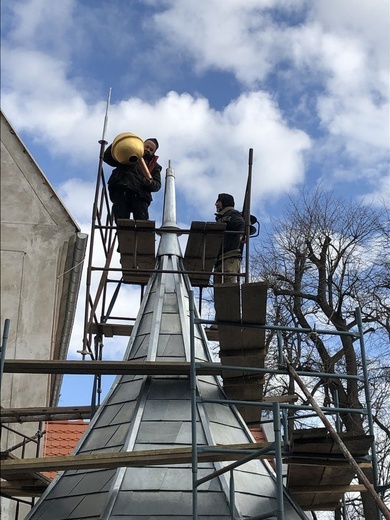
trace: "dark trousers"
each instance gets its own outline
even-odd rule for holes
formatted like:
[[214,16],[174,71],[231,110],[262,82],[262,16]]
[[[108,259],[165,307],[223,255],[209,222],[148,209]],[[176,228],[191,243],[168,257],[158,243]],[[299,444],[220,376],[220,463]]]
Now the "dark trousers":
[[149,202],[142,198],[136,193],[121,185],[117,185],[110,188],[109,192],[111,200],[113,204],[113,212],[115,221],[120,218],[129,219],[132,212],[134,220],[149,220],[149,215],[148,210]]

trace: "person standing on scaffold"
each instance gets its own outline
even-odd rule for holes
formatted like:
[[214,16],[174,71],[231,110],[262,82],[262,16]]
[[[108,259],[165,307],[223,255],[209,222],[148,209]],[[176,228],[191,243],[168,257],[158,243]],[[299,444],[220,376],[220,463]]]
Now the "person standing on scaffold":
[[161,186],[161,171],[162,167],[157,163],[158,157],[155,153],[159,146],[159,144],[156,138],[149,138],[144,141],[143,145],[144,151],[142,160],[137,160],[124,164],[115,159],[112,154],[112,144],[106,149],[103,159],[109,165],[115,167],[108,181],[108,187],[110,199],[113,204],[113,212],[115,220],[122,218],[129,219],[132,213],[135,220],[149,220],[149,214],[148,209],[152,200],[152,192],[156,192],[160,190]]

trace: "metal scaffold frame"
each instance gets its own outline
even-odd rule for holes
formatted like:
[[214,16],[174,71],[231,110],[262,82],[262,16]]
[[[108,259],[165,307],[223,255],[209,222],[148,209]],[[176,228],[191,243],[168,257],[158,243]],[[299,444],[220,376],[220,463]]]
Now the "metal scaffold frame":
[[[229,326],[245,327],[276,331],[277,335],[280,369],[272,370],[274,374],[292,376],[310,403],[309,406],[290,404],[231,400],[233,399],[216,400],[200,398],[197,393],[196,376],[200,364],[195,362],[195,353],[194,342],[196,324],[209,323],[222,324],[196,317],[193,291],[190,295],[191,364],[191,402],[193,443],[192,448],[193,480],[193,520],[198,519],[197,504],[197,489],[203,483],[216,477],[225,472],[230,472],[231,495],[234,505],[234,481],[233,470],[251,460],[265,454],[275,458],[277,491],[277,508],[252,519],[259,520],[275,517],[279,520],[284,520],[283,493],[282,460],[290,455],[288,423],[286,414],[287,410],[296,412],[306,410],[317,415],[340,448],[342,454],[356,473],[359,479],[373,498],[377,506],[378,520],[382,517],[380,512],[390,519],[390,513],[379,496],[376,490],[378,486],[378,472],[371,404],[368,382],[368,375],[361,314],[359,307],[354,311],[358,328],[357,332],[351,331],[347,332],[331,330],[315,330],[316,334],[331,335],[350,335],[359,341],[363,375],[349,375],[343,374],[296,371],[284,353],[280,333],[286,330],[300,334],[312,334],[314,330],[305,328],[262,325],[255,325],[251,323],[224,323]],[[274,433],[275,440],[270,445],[263,449],[250,452],[243,450],[239,453],[243,457],[236,462],[201,479],[197,479],[198,455],[205,450],[212,452],[217,450],[211,447],[207,448],[198,447],[196,427],[197,404],[201,402],[208,402],[252,406],[272,409]],[[313,378],[324,377],[332,379],[355,379],[363,382],[366,402],[366,408],[362,409],[327,407],[320,407],[311,395],[300,376]],[[373,437],[370,460],[373,471],[373,485],[368,479],[341,439],[337,430],[325,416],[330,415],[337,415],[341,413],[363,414],[367,417],[369,428],[369,434]],[[271,370],[266,368],[251,368],[243,366],[221,366],[222,369],[244,371],[250,373],[270,374]],[[339,425],[337,417],[335,422]],[[282,439],[284,445],[282,449]]]
[[[328,414],[332,415],[346,412],[367,415],[370,435],[374,435],[369,389],[365,349],[360,311],[356,309],[356,320],[359,332],[347,332],[324,330],[315,330],[316,334],[337,335],[347,334],[359,340],[363,371],[363,375],[351,375],[328,373],[296,372],[284,354],[281,337],[281,331],[286,330],[300,334],[311,334],[314,330],[308,329],[241,323],[236,325],[241,327],[256,328],[276,331],[277,335],[279,358],[278,363],[281,368],[273,370],[265,368],[254,368],[238,366],[220,365],[220,370],[226,369],[265,374],[270,373],[293,376],[298,383],[301,377],[319,377],[347,379],[352,378],[363,382],[366,402],[366,409],[354,409],[323,407],[316,409],[315,402],[308,406],[280,403],[241,401],[230,399],[223,400],[224,404],[253,406],[272,409],[275,439],[270,445],[259,450],[236,450],[237,461],[201,479],[197,478],[198,455],[204,451],[215,452],[215,448],[202,448],[197,445],[196,430],[196,411],[198,402],[222,402],[202,399],[197,395],[196,378],[199,368],[206,369],[206,363],[196,363],[194,352],[194,328],[196,324],[214,324],[216,322],[195,317],[195,296],[191,293],[190,306],[191,368],[190,372],[191,386],[192,433],[193,501],[193,519],[197,520],[197,489],[201,484],[226,472],[230,472],[230,491],[232,507],[232,520],[234,507],[234,469],[251,460],[266,455],[275,459],[277,492],[277,509],[254,518],[261,520],[275,516],[279,520],[284,520],[283,502],[284,498],[283,487],[282,460],[290,455],[288,424],[286,417],[286,410],[316,412],[337,441],[341,441],[337,433],[326,418]],[[367,480],[348,451],[343,453],[354,468],[366,487],[374,496],[378,505],[378,519],[381,502],[375,491],[378,480],[378,474],[375,447],[373,442],[371,459],[373,470],[374,486]],[[108,240],[109,245],[106,249],[106,261],[111,260],[115,239],[113,235],[113,226],[109,225],[111,216],[108,211],[107,225],[101,224],[101,207],[93,213],[98,223],[93,225],[94,233],[98,230],[103,241]],[[97,298],[102,297],[105,303],[107,275],[110,269],[108,261],[97,292]],[[92,309],[88,315],[86,331],[92,338],[92,333],[88,325],[95,316],[97,305],[88,292],[87,299]],[[91,354],[91,341],[85,336],[84,348]],[[101,347],[96,356],[91,355],[91,359],[102,360]],[[3,372],[4,362],[4,353],[2,348],[1,368]],[[8,336],[9,321],[7,321],[4,337]],[[100,199],[108,205],[108,200],[105,195]],[[89,273],[93,271],[91,255]],[[102,345],[102,337],[98,336],[98,343]],[[229,447],[218,451],[229,451]],[[228,326],[235,326],[233,322]],[[113,306],[111,301],[109,308]],[[99,206],[95,203],[94,208]],[[300,387],[304,391],[305,387]]]
[[[235,405],[245,405],[271,409],[275,436],[274,441],[264,448],[255,451],[246,449],[234,450],[237,460],[224,468],[200,479],[197,478],[198,455],[205,452],[230,452],[229,447],[220,449],[199,447],[197,443],[196,426],[196,416],[197,404],[201,402],[222,402],[218,400],[203,399],[197,395],[196,377],[200,369],[207,371],[207,363],[195,361],[194,348],[194,332],[196,324],[205,323],[216,323],[196,317],[194,295],[190,292],[190,318],[191,362],[190,367],[192,427],[193,514],[193,520],[198,519],[197,504],[197,489],[201,484],[226,472],[230,472],[230,492],[232,503],[234,505],[234,469],[255,458],[267,456],[275,459],[277,492],[277,509],[252,518],[252,520],[257,520],[275,517],[279,520],[284,520],[283,499],[284,501],[282,466],[282,461],[290,456],[288,424],[286,414],[288,410],[313,412],[319,416],[328,430],[341,446],[342,442],[336,430],[325,417],[329,415],[337,415],[344,412],[362,414],[367,416],[370,435],[374,435],[369,391],[365,349],[360,311],[356,308],[356,316],[358,331],[345,333],[339,331],[323,330],[317,330],[316,334],[332,335],[349,334],[359,340],[363,375],[352,375],[316,372],[308,372],[296,371],[283,353],[281,341],[278,334],[279,360],[280,369],[255,368],[235,366],[219,366],[219,370],[226,369],[258,373],[271,373],[294,377],[307,397],[301,377],[322,377],[344,379],[353,378],[363,382],[366,399],[366,409],[354,409],[330,407],[319,407],[312,398],[311,404],[306,406],[275,402],[246,402],[228,399],[224,400],[222,404]],[[375,490],[378,482],[378,473],[375,446],[373,442],[369,459],[372,464],[373,474],[373,486],[361,473],[360,468],[346,448],[343,454],[356,472],[368,491],[373,495],[378,507],[378,520],[382,511],[386,519],[388,512]],[[302,334],[310,334],[314,330],[298,328],[257,325],[247,323],[235,324],[229,323],[229,326],[252,327],[278,331],[287,330]],[[216,364],[211,363],[209,367],[211,374]],[[143,373],[141,367],[138,373]]]
[[[127,327],[132,318],[111,316],[119,290],[125,282],[126,268],[113,268],[111,264],[120,231],[127,232],[125,228],[114,225],[103,169],[104,150],[107,143],[104,139],[107,113],[100,148],[97,180],[93,208],[86,283],[83,347],[80,353],[84,361],[58,362],[50,366],[50,362],[34,363],[33,359],[24,363],[25,371],[48,373],[93,373],[95,377],[92,394],[91,415],[99,404],[101,376],[105,373],[116,374],[165,374],[178,372],[189,377],[191,392],[191,421],[192,443],[190,449],[192,468],[192,508],[193,520],[198,519],[198,489],[200,485],[224,473],[230,473],[229,486],[231,510],[231,518],[234,520],[235,503],[234,470],[255,458],[271,458],[275,460],[276,508],[251,518],[257,520],[275,517],[279,520],[284,520],[284,504],[285,496],[282,466],[283,461],[298,455],[291,449],[288,412],[296,414],[302,412],[318,417],[339,447],[341,452],[375,501],[378,509],[378,520],[382,511],[385,518],[390,518],[390,514],[378,495],[378,470],[374,440],[371,446],[371,455],[362,459],[372,464],[373,484],[366,478],[357,461],[344,445],[337,427],[339,413],[361,414],[367,417],[369,435],[375,437],[368,380],[367,365],[360,310],[356,309],[357,332],[348,332],[276,326],[255,323],[212,321],[201,318],[202,288],[209,285],[200,285],[198,312],[193,291],[189,291],[190,364],[182,363],[177,366],[163,366],[153,361],[155,367],[151,368],[150,364],[127,361],[103,362],[103,343],[104,331],[109,319],[127,320]],[[197,362],[195,356],[195,326],[206,324],[275,331],[278,345],[278,369],[214,363]],[[196,422],[199,403],[220,403],[235,407],[243,405],[260,409],[271,410],[274,436],[274,440],[260,449],[247,448],[213,447],[203,447],[198,444]],[[359,375],[296,371],[289,359],[285,356],[281,334],[284,330],[298,334],[349,335],[359,341],[363,373]],[[298,385],[310,404],[302,405],[273,401],[250,401],[234,399],[208,399],[200,397],[197,388],[197,378],[199,374],[222,375],[224,370],[242,372],[246,374],[271,374],[292,377]],[[366,405],[363,409],[335,407],[320,407],[308,392],[302,378],[355,379],[363,383]],[[202,478],[198,478],[198,468],[199,456],[208,453],[231,454],[229,461],[234,455],[234,462]],[[159,234],[170,233],[183,234],[198,233],[206,237],[206,227],[195,230],[169,229],[137,229],[132,231],[147,234]],[[248,237],[251,224],[249,207],[251,179],[252,151],[250,151],[248,181],[244,207]],[[19,372],[23,368],[20,362],[5,362],[5,348],[1,350],[1,370]],[[99,267],[92,265],[97,236],[104,254],[104,267]],[[246,268],[242,276],[248,283],[249,261],[249,242],[246,246]],[[203,257],[198,275],[210,277],[211,273],[207,268]],[[92,276],[94,272],[101,273],[94,296],[92,292]],[[64,458],[55,469],[69,469],[73,464]],[[138,275],[149,275],[157,269],[138,269]],[[122,459],[117,460],[110,454],[113,466],[121,467]],[[110,298],[108,283],[117,284]],[[109,279],[110,272],[119,273],[119,279]],[[336,416],[336,427],[328,420],[327,416]],[[173,271],[179,274],[190,274],[190,270]],[[141,300],[145,285],[141,283]],[[135,249],[138,243],[136,238]]]

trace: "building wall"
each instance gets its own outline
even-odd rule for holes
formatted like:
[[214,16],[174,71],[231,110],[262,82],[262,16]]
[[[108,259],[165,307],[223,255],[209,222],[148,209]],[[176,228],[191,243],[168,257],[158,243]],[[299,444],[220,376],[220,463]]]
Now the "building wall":
[[[53,359],[56,349],[56,338],[60,325],[61,302],[64,297],[66,278],[62,275],[69,266],[69,260],[79,229],[30,155],[2,113],[1,115],[1,334],[6,318],[10,319],[10,328],[5,354],[5,359]],[[51,376],[39,374],[7,374],[3,375],[1,390],[1,406],[10,408],[49,406]],[[2,449],[10,448],[21,441],[20,435],[2,430]],[[36,422],[12,427],[29,436],[33,436],[39,427]],[[36,456],[36,445],[32,442],[27,444],[26,456]],[[21,449],[11,452],[16,456],[21,456]]]

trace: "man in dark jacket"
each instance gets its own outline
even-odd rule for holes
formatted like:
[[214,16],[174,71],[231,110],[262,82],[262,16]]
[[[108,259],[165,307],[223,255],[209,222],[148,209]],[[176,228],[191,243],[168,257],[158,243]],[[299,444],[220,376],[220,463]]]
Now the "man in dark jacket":
[[152,200],[151,193],[159,191],[161,187],[161,167],[157,162],[158,157],[155,153],[159,145],[156,138],[148,138],[144,143],[144,159],[148,171],[145,172],[138,161],[130,164],[122,164],[112,157],[111,151],[112,145],[107,148],[104,154],[103,160],[108,164],[115,167],[108,181],[108,187],[110,198],[113,204],[113,210],[115,221],[119,218],[130,218],[131,212],[135,220],[149,220],[148,208]]
[[234,208],[234,199],[232,195],[224,193],[219,194],[215,204],[217,211],[215,215],[217,222],[222,222],[226,223],[226,229],[223,242],[220,249],[214,268],[215,273],[224,273],[224,275],[214,275],[214,283],[237,283],[237,276],[233,275],[240,272],[240,266],[242,258],[242,251],[244,242],[245,230],[245,221],[241,213]]

